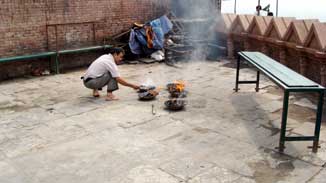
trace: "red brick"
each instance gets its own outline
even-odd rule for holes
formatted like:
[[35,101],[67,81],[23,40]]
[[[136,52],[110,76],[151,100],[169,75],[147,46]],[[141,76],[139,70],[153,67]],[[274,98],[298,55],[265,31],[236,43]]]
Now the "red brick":
[[[6,13],[0,13],[0,39],[4,40],[0,46],[0,58],[22,55],[52,50],[61,49],[82,47],[97,44],[101,44],[104,38],[125,31],[131,27],[132,23],[137,22],[145,22],[160,16],[166,12],[170,0],[86,0],[76,0],[72,1],[62,0],[6,0],[1,2],[0,11]],[[14,64],[13,68],[25,63],[18,62]],[[9,66],[11,64],[0,64],[1,68]],[[2,72],[0,79],[6,74]],[[0,70],[9,70],[6,68]]]

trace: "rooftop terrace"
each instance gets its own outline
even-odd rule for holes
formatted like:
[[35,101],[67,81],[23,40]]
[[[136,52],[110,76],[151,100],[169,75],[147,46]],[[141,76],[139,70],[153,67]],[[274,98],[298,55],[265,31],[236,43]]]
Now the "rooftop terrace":
[[[179,79],[184,79],[189,93],[186,109],[178,112],[170,112],[164,109],[164,102],[168,97],[168,92],[163,89],[155,101],[146,102],[138,101],[136,92],[124,87],[116,93],[120,100],[111,102],[104,101],[104,97],[96,99],[91,97],[91,91],[83,87],[81,80],[82,70],[51,76],[15,80],[3,82],[0,87],[0,182],[49,183],[59,182],[80,183],[108,182],[143,183],[175,183],[179,182],[200,183],[234,182],[239,183],[250,182],[307,182],[312,183],[325,181],[326,171],[323,167],[326,159],[326,129],[322,126],[320,143],[321,147],[316,155],[307,148],[312,142],[286,142],[285,154],[279,154],[275,148],[278,144],[283,92],[263,76],[261,83],[262,90],[257,94],[252,86],[241,86],[240,93],[234,93],[235,71],[229,61],[223,60],[219,62],[203,62],[181,63],[180,68],[170,67],[163,64],[137,65],[125,65],[119,66],[122,73],[128,80],[140,83],[150,79],[158,86],[164,86],[169,82]],[[313,132],[315,114],[312,96],[291,96],[288,132],[292,135],[301,134],[308,134]],[[242,78],[254,79],[257,73],[247,68],[242,71]]]

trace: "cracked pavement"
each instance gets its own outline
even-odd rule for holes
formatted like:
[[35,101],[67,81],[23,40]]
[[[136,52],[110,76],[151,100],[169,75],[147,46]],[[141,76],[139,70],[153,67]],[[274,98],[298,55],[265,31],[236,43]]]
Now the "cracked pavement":
[[[91,98],[91,91],[85,88],[80,79],[84,69],[73,71],[58,75],[10,80],[0,83],[0,182],[13,183],[121,183],[244,183],[307,182],[311,183],[324,182],[326,175],[324,166],[326,158],[326,131],[324,123],[321,130],[320,149],[316,155],[307,148],[313,142],[286,142],[285,154],[279,154],[275,148],[278,144],[283,92],[266,78],[262,76],[260,93],[256,93],[253,85],[241,86],[240,93],[234,93],[235,71],[227,60],[217,61],[180,63],[180,68],[169,67],[164,64],[151,64],[123,65],[119,66],[121,73],[129,82],[153,84],[162,89],[156,100],[145,102],[139,100],[135,90],[121,86],[116,94],[121,100],[108,102],[104,100],[104,90],[101,98]],[[314,127],[315,110],[308,96],[291,96],[288,131],[289,135],[308,135],[313,133]],[[167,111],[164,107],[164,101],[168,99],[168,92],[164,89],[166,84],[175,80],[184,80],[188,93],[186,110],[175,112]],[[240,71],[240,78],[253,79],[256,75],[255,71],[245,68]]]

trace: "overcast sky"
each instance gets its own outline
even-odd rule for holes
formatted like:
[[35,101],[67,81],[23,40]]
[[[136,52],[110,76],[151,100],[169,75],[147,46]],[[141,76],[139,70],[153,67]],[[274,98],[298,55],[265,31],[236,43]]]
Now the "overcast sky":
[[[281,16],[295,17],[298,19],[318,19],[323,22],[326,22],[326,0],[279,0],[279,8],[278,15]],[[237,5],[236,7],[237,13],[244,14],[255,14],[255,8],[258,4],[258,0],[237,0]],[[235,0],[222,0],[222,12],[227,13],[234,13],[234,6]],[[261,5],[263,8],[270,3],[270,9],[276,16],[276,0],[261,0]]]

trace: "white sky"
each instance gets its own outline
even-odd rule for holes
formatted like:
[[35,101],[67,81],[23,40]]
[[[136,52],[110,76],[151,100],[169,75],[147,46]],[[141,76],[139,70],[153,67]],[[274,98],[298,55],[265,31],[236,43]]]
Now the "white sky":
[[[279,7],[278,16],[296,17],[298,19],[318,19],[323,22],[326,22],[326,0],[279,0]],[[242,14],[255,14],[255,8],[258,4],[258,0],[237,0],[237,13]],[[222,0],[222,12],[227,13],[234,13],[234,6],[235,0]],[[271,5],[270,9],[276,16],[276,0],[261,0],[261,5],[264,9],[264,7],[269,4]]]

